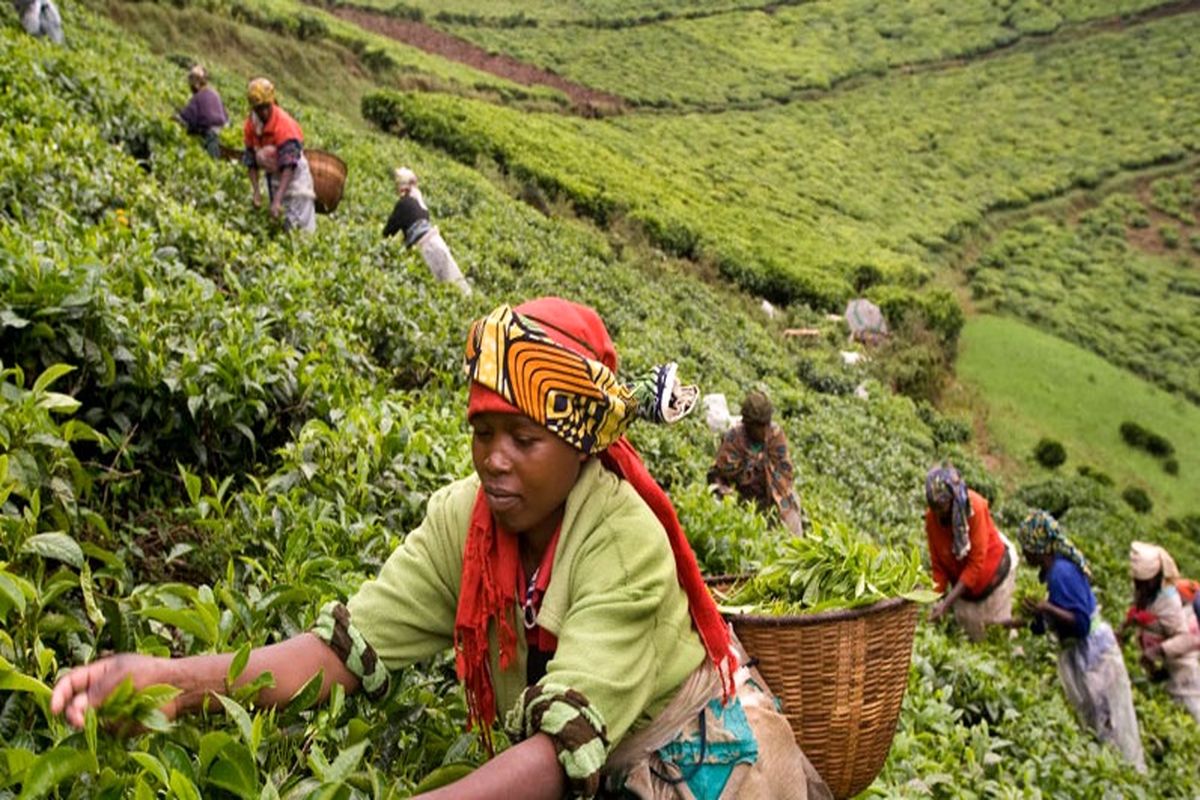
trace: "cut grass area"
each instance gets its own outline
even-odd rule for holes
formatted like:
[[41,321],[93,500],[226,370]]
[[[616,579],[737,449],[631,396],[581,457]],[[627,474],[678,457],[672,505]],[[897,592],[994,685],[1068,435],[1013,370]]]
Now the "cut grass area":
[[[1085,464],[1112,476],[1119,490],[1129,485],[1141,486],[1153,497],[1156,516],[1176,516],[1200,512],[1200,408],[1108,363],[1096,354],[1013,319],[991,316],[970,318],[961,335],[958,374],[960,381],[979,392],[986,402],[986,423],[991,442],[1008,456],[1039,470],[1031,455],[1037,440],[1046,436],[1063,442],[1069,461],[1058,470],[1071,473]],[[1180,468],[1178,476],[1167,475],[1158,459],[1124,444],[1118,429],[1123,421],[1133,421],[1168,438],[1174,444]]]

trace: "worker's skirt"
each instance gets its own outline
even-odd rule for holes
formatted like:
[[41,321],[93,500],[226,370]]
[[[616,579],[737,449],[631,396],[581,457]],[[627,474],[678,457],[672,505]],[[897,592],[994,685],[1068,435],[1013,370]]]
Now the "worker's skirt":
[[471,288],[462,273],[437,227],[432,227],[415,243],[427,265],[438,281],[453,283],[465,294],[471,294]]
[[1194,651],[1178,657],[1166,659],[1169,675],[1166,691],[1178,702],[1183,705],[1196,721],[1200,723],[1200,654]]
[[21,19],[22,26],[28,34],[35,36],[45,36],[57,44],[63,44],[64,38],[61,18],[52,0],[17,0],[16,7]]
[[1140,773],[1146,770],[1137,719],[1132,700],[1131,686],[1120,648],[1111,627],[1097,617],[1093,617],[1091,631],[1085,639],[1077,640],[1063,647],[1058,656],[1058,671],[1067,697],[1082,719],[1096,734],[1100,740],[1114,745]]
[[603,797],[656,800],[824,800],[833,795],[797,745],[791,729],[757,670],[741,667],[735,676],[736,696],[722,706],[721,683],[714,668],[707,660],[686,680],[671,703],[644,728],[624,738],[606,761]]
[[986,635],[986,626],[1002,622],[1012,618],[1012,604],[1015,591],[1019,559],[1015,546],[1002,534],[1001,536],[1009,555],[1009,571],[1001,583],[984,600],[972,601],[961,597],[955,602],[953,609],[956,620],[972,641],[981,641]]
[[[303,155],[295,166],[293,175],[282,200],[285,227],[289,230],[297,229],[307,233],[315,232],[316,227],[315,204],[315,188],[307,160]],[[277,173],[267,173],[269,195],[274,198],[280,177]]]

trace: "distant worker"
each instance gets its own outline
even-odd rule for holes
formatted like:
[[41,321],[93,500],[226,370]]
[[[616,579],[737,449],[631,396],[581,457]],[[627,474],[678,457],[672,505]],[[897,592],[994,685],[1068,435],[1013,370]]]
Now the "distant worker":
[[64,40],[62,21],[58,11],[52,0],[14,0],[14,7],[20,18],[23,27],[27,33],[35,37],[44,36],[56,44],[62,44]]
[[795,535],[804,535],[800,504],[794,488],[794,471],[785,434],[779,425],[772,423],[773,407],[765,392],[753,390],[746,395],[741,408],[741,422],[733,426],[723,437],[707,477],[718,496],[723,497],[735,491],[742,499],[754,502],[762,512],[770,515],[776,513],[785,526]]
[[1131,545],[1130,560],[1135,600],[1121,628],[1122,632],[1132,625],[1139,629],[1139,643],[1143,664],[1152,677],[1164,671],[1167,678],[1167,692],[1200,723],[1200,653],[1196,651],[1197,633],[1197,620],[1191,601],[1184,602],[1179,585],[1189,583],[1182,579],[1174,560],[1163,547],[1135,540]]
[[1026,562],[1039,570],[1039,579],[1047,586],[1048,598],[1041,600],[1025,598],[1022,611],[1033,618],[1032,631],[1042,635],[1048,628],[1054,632],[1059,643],[1058,672],[1068,700],[1101,741],[1114,745],[1141,774],[1146,770],[1130,683],[1120,648],[1111,626],[1099,616],[1097,603],[1090,584],[1090,571],[1085,558],[1061,531],[1057,521],[1048,512],[1037,510],[1028,515],[1019,528],[1018,536]]
[[988,501],[967,486],[955,468],[946,462],[927,473],[925,489],[927,505],[925,526],[935,589],[944,595],[930,610],[929,621],[937,621],[952,607],[957,621],[972,641],[984,639],[989,624],[1004,624],[1011,619],[1018,559],[1015,547],[998,530],[991,516]]
[[393,171],[396,188],[399,198],[383,230],[385,239],[403,231],[405,248],[411,248],[416,244],[428,266],[437,280],[455,284],[464,294],[471,295],[471,289],[436,226],[432,225],[430,214],[420,191],[416,174],[407,167],[399,167]]
[[175,118],[186,127],[188,133],[200,137],[207,152],[214,158],[220,158],[220,142],[219,137],[221,129],[229,123],[227,112],[219,95],[214,88],[210,86],[208,72],[203,66],[197,64],[190,69],[187,77],[192,95],[186,106],[177,113]]
[[274,86],[268,79],[259,77],[249,81],[247,96],[251,109],[243,128],[245,149],[242,163],[248,168],[255,208],[261,207],[259,179],[260,170],[266,173],[271,217],[278,218],[283,214],[285,228],[313,232],[316,228],[314,183],[303,150],[303,133],[298,123],[276,103]]

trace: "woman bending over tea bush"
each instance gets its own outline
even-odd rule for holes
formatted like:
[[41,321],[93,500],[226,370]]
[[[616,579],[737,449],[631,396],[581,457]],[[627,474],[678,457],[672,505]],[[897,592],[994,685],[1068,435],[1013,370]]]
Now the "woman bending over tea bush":
[[930,470],[927,475],[925,489],[927,504],[925,526],[935,589],[945,595],[931,610],[929,619],[936,622],[951,608],[970,639],[977,641],[985,637],[988,624],[1003,624],[1010,620],[1018,560],[1015,548],[998,530],[992,518],[987,500],[967,486],[956,469],[948,463]]
[[[692,409],[696,388],[678,386],[673,364],[655,368],[627,385],[616,378],[617,354],[603,323],[593,309],[547,297],[513,308],[502,306],[470,327],[465,362],[470,381],[468,409],[475,474],[445,487],[430,498],[425,519],[392,554],[376,579],[367,582],[346,604],[327,605],[312,632],[253,651],[241,683],[272,671],[276,683],[259,700],[281,705],[322,669],[326,692],[333,681],[376,698],[388,690],[389,672],[452,647],[473,723],[490,750],[492,724],[502,712],[515,744],[470,775],[427,796],[463,798],[596,796],[601,790],[642,798],[713,796],[783,800],[830,796],[827,788],[796,746],[792,732],[761,681],[753,679],[706,589],[673,507],[622,433],[635,417],[672,422]],[[87,708],[96,705],[129,674],[139,686],[166,682],[184,690],[166,713],[197,709],[209,695],[222,693],[231,655],[166,660],[125,654],[72,670],[55,687],[51,707],[79,727]]]
[[1193,605],[1194,595],[1184,600],[1183,593],[1192,588],[1192,582],[1183,579],[1173,558],[1163,547],[1135,540],[1131,545],[1130,560],[1134,601],[1121,628],[1122,632],[1132,624],[1139,629],[1138,642],[1147,671],[1154,675],[1161,668],[1167,674],[1167,692],[1200,723],[1200,638],[1197,634],[1197,620]]
[[1100,617],[1090,582],[1090,570],[1085,558],[1062,532],[1056,520],[1047,512],[1039,510],[1029,514],[1020,526],[1018,536],[1026,562],[1039,569],[1039,579],[1048,587],[1047,599],[1024,598],[1023,610],[1033,618],[1032,631],[1038,634],[1053,631],[1059,643],[1058,672],[1067,697],[1086,725],[1094,731],[1100,740],[1115,745],[1138,772],[1146,772],[1138,723],[1132,700],[1131,686],[1120,648],[1111,626]]

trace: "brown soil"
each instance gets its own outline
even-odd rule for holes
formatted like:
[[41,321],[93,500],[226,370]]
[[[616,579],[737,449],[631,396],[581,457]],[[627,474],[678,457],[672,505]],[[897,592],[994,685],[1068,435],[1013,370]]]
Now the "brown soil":
[[363,28],[425,51],[527,86],[546,86],[563,92],[571,101],[576,111],[587,116],[611,115],[623,111],[626,104],[622,98],[572,82],[554,73],[502,54],[493,54],[472,43],[419,22],[393,17],[359,8],[342,6],[330,9],[332,13]]
[[[1130,245],[1144,252],[1159,256],[1195,255],[1188,242],[1191,236],[1200,234],[1200,225],[1188,225],[1173,217],[1156,210],[1152,204],[1151,180],[1147,179],[1139,181],[1136,187],[1136,196],[1145,208],[1150,221],[1149,226],[1142,228],[1127,227],[1126,238]],[[1173,249],[1166,247],[1159,232],[1161,227],[1175,227],[1180,233],[1180,241],[1178,247]],[[1200,215],[1200,208],[1195,208],[1195,212]]]

